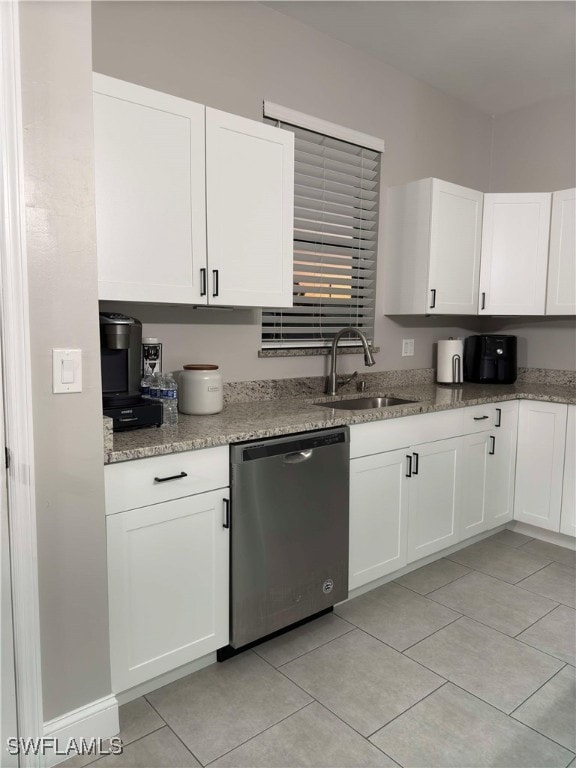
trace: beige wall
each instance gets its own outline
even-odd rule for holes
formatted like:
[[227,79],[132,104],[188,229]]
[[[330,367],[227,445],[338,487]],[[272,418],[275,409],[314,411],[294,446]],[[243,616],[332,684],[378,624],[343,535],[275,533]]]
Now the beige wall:
[[[20,13],[26,219],[29,278],[38,545],[44,720],[51,719],[110,693],[102,435],[96,281],[91,85],[90,4],[81,2],[21,2]],[[51,350],[54,346],[83,349],[83,392],[79,394],[53,395]]]
[[[387,147],[382,162],[382,182],[384,187],[432,175],[478,189],[488,189],[491,133],[491,118],[350,47],[325,36],[258,3],[148,2],[97,2],[93,4],[93,63],[96,71],[255,119],[261,119],[263,98],[384,138]],[[175,368],[192,361],[221,363],[226,381],[324,374],[326,358],[258,359],[259,324],[253,313],[121,306],[144,322],[144,335],[159,336],[166,348],[165,367]],[[465,335],[476,329],[479,321],[473,318],[396,320],[384,317],[380,301],[376,310],[377,370],[430,366],[433,362],[433,343],[442,337]],[[401,338],[415,338],[415,356],[407,359],[401,356]],[[362,357],[352,356],[342,361],[342,370],[353,370],[362,364]],[[386,276],[380,271],[378,278],[381,286]]]
[[[576,104],[573,96],[540,102],[530,107],[515,110],[495,118],[490,191],[510,192],[551,191],[576,187]],[[574,318],[495,318],[485,321],[486,332],[503,332],[517,334],[519,338],[519,364],[531,367],[554,368],[576,368],[576,338]]]
[[572,96],[543,101],[531,106],[509,112],[494,118],[494,127],[490,182],[489,191],[496,192],[552,191],[576,187],[576,97]]

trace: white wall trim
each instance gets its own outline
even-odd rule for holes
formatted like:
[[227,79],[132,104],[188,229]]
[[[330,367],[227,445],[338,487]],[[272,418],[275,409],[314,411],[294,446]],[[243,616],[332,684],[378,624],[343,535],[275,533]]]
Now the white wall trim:
[[[114,695],[109,695],[49,721],[44,724],[44,736],[55,739],[60,750],[65,750],[71,738],[79,742],[82,738],[89,742],[94,738],[108,739],[118,734],[119,728],[118,701]],[[54,752],[49,752],[46,756],[46,766],[53,766],[71,757],[73,753],[69,755],[59,755]]]
[[[22,125],[18,2],[12,1],[0,3],[0,328],[3,356],[3,380],[5,403],[5,435],[10,454],[10,466],[8,470],[8,503],[10,533],[17,701],[19,736],[37,738],[43,735],[36,520],[29,327],[29,315],[23,178]],[[43,758],[21,755],[21,768],[42,765]]]
[[307,114],[264,100],[264,117],[270,118],[342,140],[363,147],[379,152],[385,152],[384,140]]

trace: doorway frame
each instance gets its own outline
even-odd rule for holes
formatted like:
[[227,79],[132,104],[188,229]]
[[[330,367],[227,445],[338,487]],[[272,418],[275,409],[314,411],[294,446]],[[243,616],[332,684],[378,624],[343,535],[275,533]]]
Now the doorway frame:
[[[12,593],[18,736],[25,738],[40,738],[44,735],[41,662],[33,428],[32,413],[32,391],[24,187],[23,141],[18,0],[0,1],[0,203],[2,207],[0,222],[0,328],[3,369],[2,383],[4,398],[5,439],[8,451],[7,484]],[[20,768],[40,768],[44,763],[43,755],[20,754]]]

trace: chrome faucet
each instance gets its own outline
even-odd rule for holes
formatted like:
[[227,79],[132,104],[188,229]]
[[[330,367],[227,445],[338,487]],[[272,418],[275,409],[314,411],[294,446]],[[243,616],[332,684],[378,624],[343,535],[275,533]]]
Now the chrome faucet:
[[335,395],[337,391],[338,387],[352,380],[357,375],[357,371],[348,379],[338,385],[336,369],[337,361],[338,344],[343,335],[348,334],[357,335],[361,341],[364,351],[364,360],[366,366],[373,366],[375,362],[372,352],[369,347],[367,340],[363,333],[358,328],[352,327],[347,327],[340,330],[336,335],[333,340],[330,356],[330,372],[326,380],[326,394],[331,395]]

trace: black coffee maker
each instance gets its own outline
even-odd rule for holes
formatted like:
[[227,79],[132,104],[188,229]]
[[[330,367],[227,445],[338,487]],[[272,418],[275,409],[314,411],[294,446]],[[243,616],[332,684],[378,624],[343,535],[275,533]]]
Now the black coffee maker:
[[515,382],[517,377],[517,337],[513,335],[489,334],[466,337],[464,347],[464,381],[480,383],[511,384]]
[[104,415],[112,417],[114,431],[147,426],[159,426],[162,422],[162,404],[142,398],[140,392],[141,370],[142,330],[140,321],[119,313],[104,312],[99,314],[103,409]]

